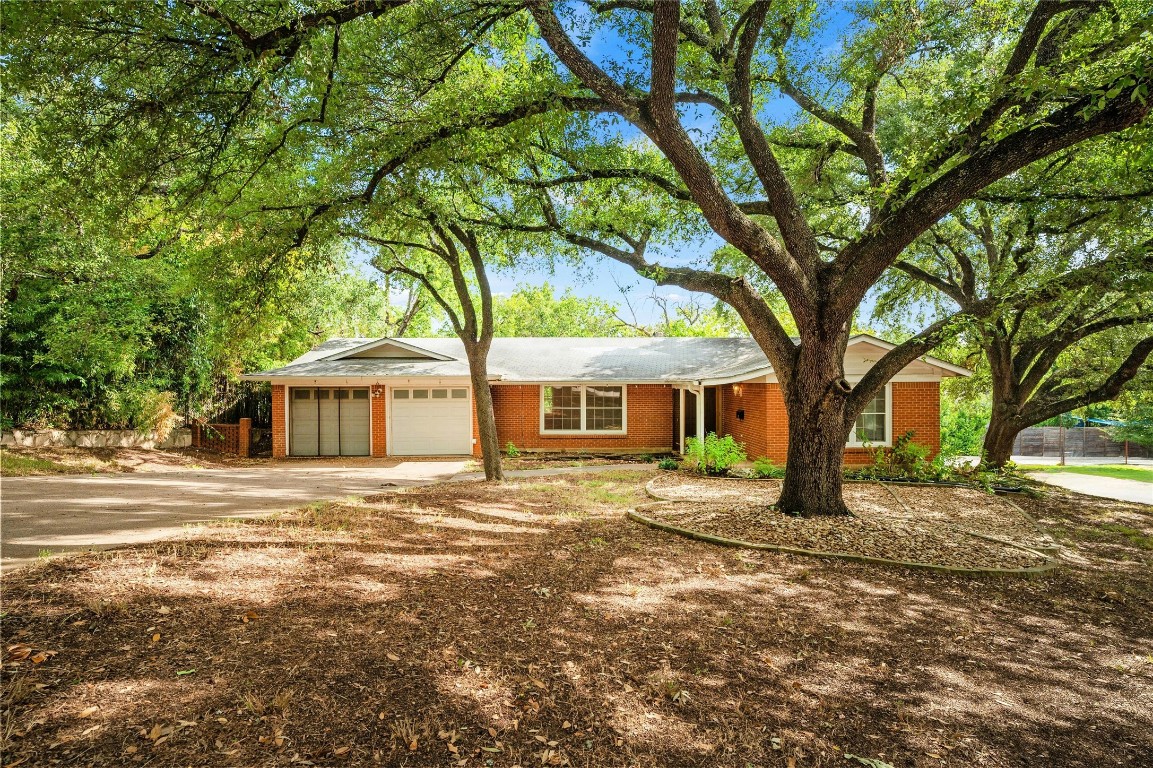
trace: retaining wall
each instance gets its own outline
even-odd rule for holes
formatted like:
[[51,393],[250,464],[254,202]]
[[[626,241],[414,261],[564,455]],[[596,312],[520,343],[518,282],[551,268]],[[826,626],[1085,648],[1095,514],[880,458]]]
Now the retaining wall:
[[14,430],[0,434],[0,445],[23,447],[134,447],[149,449],[163,449],[185,447],[192,445],[191,431],[187,428],[175,429],[163,440],[158,440],[155,432],[138,432],[130,430]]

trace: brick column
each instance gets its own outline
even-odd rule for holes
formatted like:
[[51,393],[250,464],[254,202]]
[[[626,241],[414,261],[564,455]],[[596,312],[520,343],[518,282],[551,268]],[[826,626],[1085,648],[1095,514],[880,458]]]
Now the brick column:
[[285,409],[285,395],[286,389],[284,385],[272,385],[272,458],[284,458],[287,454],[286,418]]
[[251,453],[250,447],[251,437],[252,422],[251,418],[240,418],[238,425],[238,445],[237,454],[242,457],[249,457]]
[[385,385],[372,385],[370,389],[371,419],[372,427],[370,452],[373,457],[386,457],[387,451],[386,438],[387,434],[386,423],[386,400],[387,390]]

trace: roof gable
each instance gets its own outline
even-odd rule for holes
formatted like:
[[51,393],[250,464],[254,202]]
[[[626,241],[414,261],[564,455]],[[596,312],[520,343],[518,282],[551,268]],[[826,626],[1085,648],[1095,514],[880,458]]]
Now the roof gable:
[[457,359],[391,338],[385,337],[372,340],[363,344],[328,355],[320,359],[331,361],[349,359],[364,359],[383,358],[409,360],[451,361]]
[[[954,376],[967,377],[972,375],[972,371],[931,355],[922,355],[917,359],[921,363],[939,369],[947,376]],[[866,333],[852,335],[848,342],[848,347],[860,346],[864,345],[874,347],[884,353],[896,348],[897,345]],[[911,363],[906,369],[915,364]]]

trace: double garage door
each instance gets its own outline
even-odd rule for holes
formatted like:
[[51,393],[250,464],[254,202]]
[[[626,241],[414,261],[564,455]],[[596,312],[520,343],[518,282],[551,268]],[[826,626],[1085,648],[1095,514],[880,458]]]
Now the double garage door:
[[295,387],[290,390],[290,454],[300,456],[364,456],[370,454],[370,401],[368,388],[305,388]]

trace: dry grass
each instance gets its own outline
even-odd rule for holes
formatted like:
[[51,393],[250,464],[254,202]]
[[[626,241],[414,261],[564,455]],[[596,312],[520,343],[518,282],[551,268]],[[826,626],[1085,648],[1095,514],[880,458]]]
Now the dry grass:
[[[614,472],[489,485],[468,483],[398,491],[361,502],[316,505],[270,521],[226,524],[188,533],[186,540],[52,560],[4,577],[5,647],[24,646],[4,664],[5,765],[164,766],[541,766],[849,766],[845,753],[880,759],[896,766],[1139,765],[1153,751],[1152,553],[1103,523],[1153,535],[1153,510],[1064,494],[1026,504],[1062,542],[1065,568],[1042,580],[974,579],[715,548],[625,522],[621,507],[642,502],[644,474]],[[59,652],[34,663],[43,649]]]
[[10,477],[61,474],[90,474],[94,473],[166,471],[176,469],[197,469],[248,466],[265,462],[261,459],[245,459],[192,448],[166,450],[137,448],[92,448],[47,446],[38,448],[18,447],[7,447],[0,449],[0,474]]

